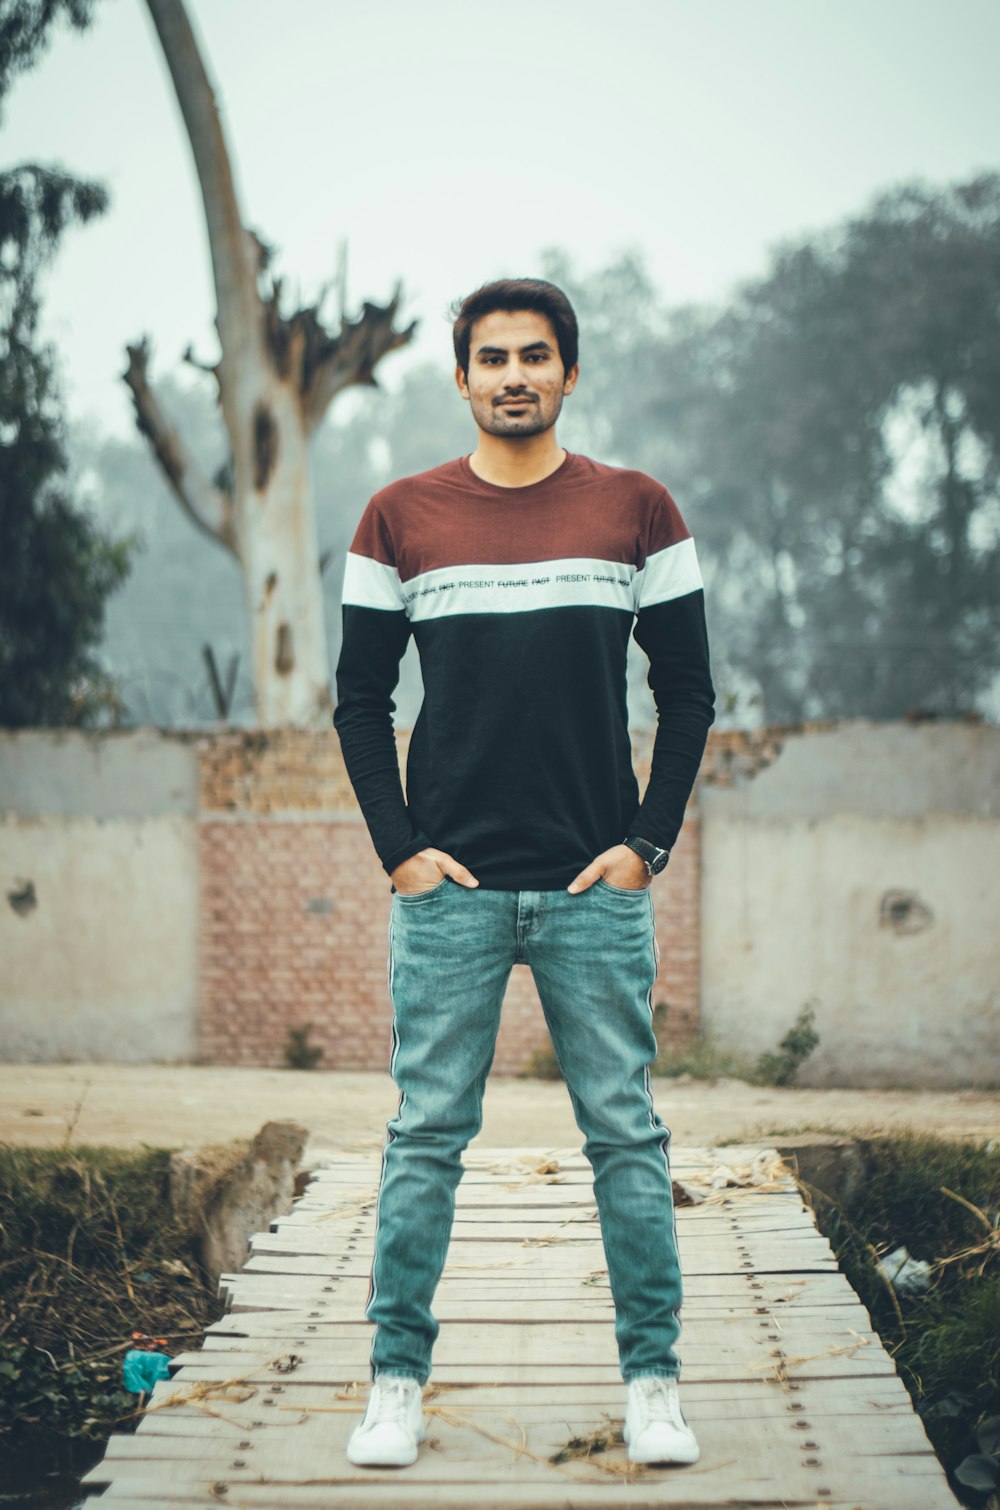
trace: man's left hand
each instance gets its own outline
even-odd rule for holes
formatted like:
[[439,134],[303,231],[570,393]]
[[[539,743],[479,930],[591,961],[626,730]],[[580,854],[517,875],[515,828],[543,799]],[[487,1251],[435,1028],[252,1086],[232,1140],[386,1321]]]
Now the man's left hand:
[[620,844],[612,847],[596,857],[574,880],[567,889],[572,893],[578,893],[587,889],[599,879],[604,878],[612,885],[626,889],[645,890],[652,882],[644,860],[626,845]]

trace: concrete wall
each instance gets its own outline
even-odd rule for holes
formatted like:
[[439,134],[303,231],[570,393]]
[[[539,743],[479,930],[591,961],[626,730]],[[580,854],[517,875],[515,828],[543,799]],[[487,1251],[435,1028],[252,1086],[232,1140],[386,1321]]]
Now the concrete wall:
[[194,1055],[197,1040],[199,875],[196,825],[198,760],[194,744],[148,729],[102,737],[74,731],[0,732],[0,877],[4,893],[0,910],[0,1055],[11,1060],[186,1061]]
[[[218,1064],[282,1065],[291,1030],[310,1025],[309,1044],[321,1048],[326,1069],[385,1069],[389,1060],[391,1015],[385,964],[391,889],[361,819],[334,731],[276,730],[161,731],[146,728],[101,735],[67,731],[0,732],[0,963],[0,1058],[11,1060],[201,1061]],[[669,1004],[662,1039],[680,1049],[697,1027],[699,852],[696,814],[692,813],[672,862],[653,890],[662,958],[653,1001]],[[517,1073],[551,1047],[531,971],[521,966],[512,971],[494,1065],[498,1073]],[[640,775],[650,750],[642,739],[634,752]],[[405,767],[406,735],[400,735],[400,758]]]
[[702,869],[702,1023],[719,1041],[753,1053],[774,1048],[807,1000],[815,1005],[820,1044],[798,1076],[806,1084],[977,1086],[1000,1085],[1000,935],[997,879],[1000,859],[1000,729],[969,724],[876,724],[854,721],[777,737],[763,765],[740,754],[715,768],[728,772],[728,785],[715,784],[708,768],[701,781]]
[[[333,731],[163,731],[147,728],[101,735],[67,731],[0,732],[0,1057],[12,1060],[97,1059],[280,1064],[290,1028],[310,1020],[326,1068],[385,1067],[391,1016],[384,963],[390,889],[356,808]],[[716,1037],[751,1054],[774,1048],[806,1001],[814,1001],[821,1044],[799,1077],[810,1084],[1000,1085],[1000,953],[996,878],[1000,856],[1000,730],[991,725],[846,723],[786,729],[714,730],[673,862],[653,886],[662,969],[653,1000],[667,1003],[666,1040],[680,1048],[701,1021]],[[530,970],[513,971],[496,1062],[498,1072],[517,1072],[547,1040]],[[634,754],[641,781],[648,766],[649,742],[637,737]]]

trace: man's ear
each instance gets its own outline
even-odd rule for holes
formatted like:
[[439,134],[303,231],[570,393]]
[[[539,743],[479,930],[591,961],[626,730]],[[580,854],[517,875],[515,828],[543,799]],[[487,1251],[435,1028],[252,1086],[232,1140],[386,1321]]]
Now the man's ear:
[[462,397],[467,400],[471,397],[467,381],[466,374],[461,365],[456,365],[455,376],[457,386]]
[[563,393],[567,396],[573,392],[579,377],[579,364],[577,361],[565,376],[564,382]]

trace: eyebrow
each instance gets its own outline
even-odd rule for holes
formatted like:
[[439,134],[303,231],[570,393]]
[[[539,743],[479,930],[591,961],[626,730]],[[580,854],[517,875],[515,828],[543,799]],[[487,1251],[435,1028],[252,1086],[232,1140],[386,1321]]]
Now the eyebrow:
[[[521,354],[536,350],[552,351],[554,348],[545,339],[539,339],[526,345],[520,349]],[[476,355],[508,355],[508,348],[491,345],[484,345],[476,349]]]

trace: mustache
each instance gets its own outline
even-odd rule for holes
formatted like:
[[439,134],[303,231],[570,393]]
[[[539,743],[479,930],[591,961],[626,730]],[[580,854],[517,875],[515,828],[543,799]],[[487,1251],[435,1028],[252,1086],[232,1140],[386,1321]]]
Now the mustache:
[[526,391],[523,393],[509,393],[493,400],[494,407],[518,401],[533,402],[538,402],[538,396],[530,392]]

